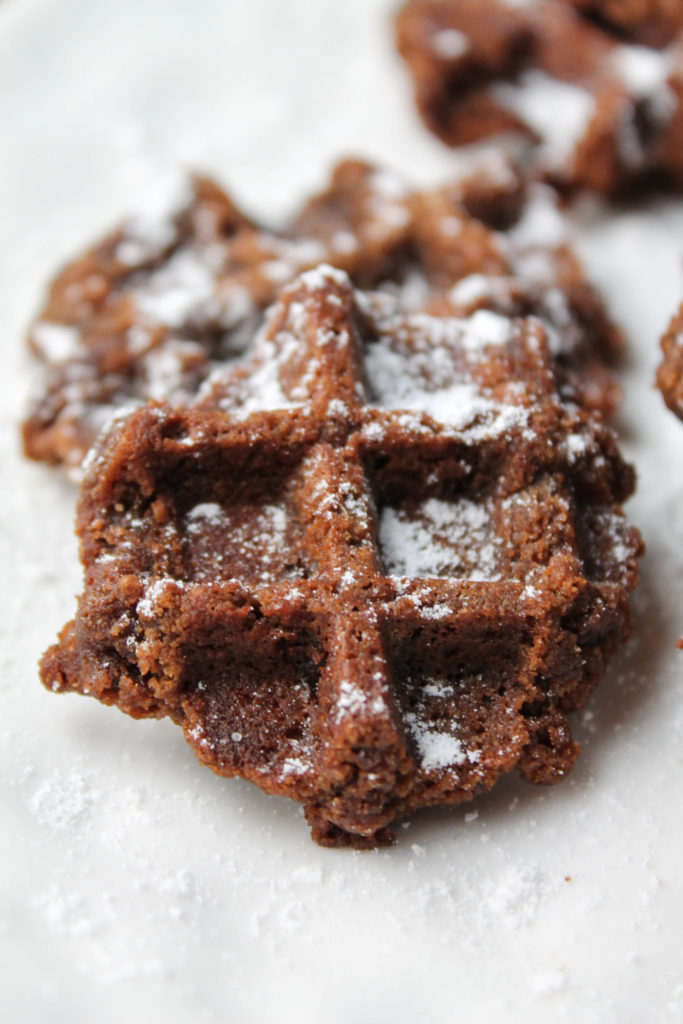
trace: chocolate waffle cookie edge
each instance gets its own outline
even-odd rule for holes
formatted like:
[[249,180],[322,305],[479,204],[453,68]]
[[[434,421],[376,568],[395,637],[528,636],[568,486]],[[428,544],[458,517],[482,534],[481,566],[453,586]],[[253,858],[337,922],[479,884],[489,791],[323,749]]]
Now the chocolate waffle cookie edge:
[[672,319],[662,339],[661,344],[662,357],[657,372],[657,385],[667,405],[679,418],[683,420],[683,304]]

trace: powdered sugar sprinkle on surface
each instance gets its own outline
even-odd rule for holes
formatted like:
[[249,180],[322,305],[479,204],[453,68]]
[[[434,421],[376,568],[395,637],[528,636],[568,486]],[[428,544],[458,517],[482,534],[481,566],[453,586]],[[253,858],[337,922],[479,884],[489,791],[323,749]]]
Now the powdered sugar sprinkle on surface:
[[492,581],[500,579],[497,563],[497,547],[499,542],[491,528],[491,507],[485,502],[476,502],[463,497],[450,501],[434,498],[427,499],[410,510],[385,507],[380,516],[379,543],[386,569],[389,574],[414,578],[427,577],[458,577],[473,580]]

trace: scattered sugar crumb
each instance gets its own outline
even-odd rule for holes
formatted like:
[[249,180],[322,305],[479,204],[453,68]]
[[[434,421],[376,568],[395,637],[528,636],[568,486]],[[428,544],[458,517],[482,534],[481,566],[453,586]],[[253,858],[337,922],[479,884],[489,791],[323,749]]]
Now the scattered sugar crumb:
[[568,987],[568,979],[565,973],[561,970],[552,970],[535,975],[532,980],[532,988],[535,993],[541,996],[552,996],[565,991]]
[[43,781],[29,802],[29,808],[38,822],[56,832],[66,832],[76,829],[86,817],[97,797],[97,791],[93,790],[82,774],[75,770],[58,770]]

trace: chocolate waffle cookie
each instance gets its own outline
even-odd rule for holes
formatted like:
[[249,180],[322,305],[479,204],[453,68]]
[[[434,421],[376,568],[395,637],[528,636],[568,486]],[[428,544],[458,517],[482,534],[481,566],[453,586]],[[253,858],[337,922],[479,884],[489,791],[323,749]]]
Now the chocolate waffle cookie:
[[468,295],[476,288],[478,306],[539,315],[552,328],[563,386],[579,400],[609,414],[618,400],[618,389],[606,367],[620,347],[620,334],[609,321],[603,305],[562,235],[561,220],[546,193],[526,186],[514,168],[498,155],[484,156],[473,172],[439,189],[412,192],[392,176],[360,161],[344,161],[334,171],[328,188],[310,200],[281,233],[258,226],[206,177],[177,181],[157,195],[156,202],[59,274],[30,336],[30,344],[46,366],[45,382],[24,423],[24,447],[30,457],[63,464],[74,476],[99,430],[111,417],[153,398],[181,405],[191,401],[211,373],[241,359],[247,342],[283,283],[323,260],[348,272],[356,285],[399,293],[406,308],[426,308],[458,282],[475,274]]
[[657,383],[668,406],[679,418],[683,419],[683,304],[678,312],[673,318],[661,342],[663,357],[657,372]]
[[[461,146],[494,135],[510,135],[527,142],[526,157],[534,173],[562,189],[589,188],[613,195],[654,181],[678,189],[683,188],[683,29],[680,3],[666,15],[665,4],[589,2],[572,5],[560,0],[536,0],[522,5],[501,0],[409,0],[398,12],[396,23],[398,47],[412,74],[417,105],[426,125],[448,145]],[[626,25],[635,28],[639,42],[669,43],[666,50],[627,42],[621,30]],[[601,22],[588,13],[605,15]]]
[[613,435],[598,419],[560,399],[546,330],[537,319],[510,319],[483,309],[462,320],[405,312],[395,297],[354,291],[345,273],[325,266],[304,274],[281,293],[243,366],[213,377],[198,401],[184,410],[153,402],[108,428],[88,457],[77,514],[86,585],[75,617],[42,660],[42,678],[48,689],[89,694],[134,716],[169,716],[181,726],[199,759],[223,776],[243,776],[267,791],[303,801],[315,840],[325,845],[371,846],[391,840],[387,825],[419,806],[458,804],[482,792],[514,767],[531,783],[555,783],[569,772],[578,753],[566,713],[581,706],[631,624],[628,598],[642,545],[637,531],[627,526],[619,506],[632,490],[633,474],[618,455]]

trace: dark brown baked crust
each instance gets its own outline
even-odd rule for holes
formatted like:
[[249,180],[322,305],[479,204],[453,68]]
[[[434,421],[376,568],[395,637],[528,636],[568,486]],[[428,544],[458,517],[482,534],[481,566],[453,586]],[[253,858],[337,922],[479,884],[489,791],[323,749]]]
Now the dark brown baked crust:
[[[666,18],[665,4],[569,3],[557,0],[512,6],[501,0],[408,0],[396,15],[397,45],[412,74],[417,105],[426,125],[448,145],[459,146],[492,136],[513,133],[528,140],[527,155],[532,171],[563,190],[587,188],[614,195],[655,182],[677,189],[683,188],[683,29],[680,5]],[[612,26],[614,20],[635,30],[637,43],[670,43],[666,52],[642,45],[631,45]],[[599,7],[606,20],[600,24],[594,16]]]
[[643,44],[658,47],[668,45],[683,29],[683,4],[678,0],[564,0],[585,13],[598,19],[604,24],[628,38]]
[[683,304],[673,318],[661,342],[663,357],[657,372],[657,385],[662,393],[667,405],[679,418],[683,419]]
[[[547,195],[526,183],[512,165],[501,156],[489,154],[467,175],[442,188],[421,192],[408,189],[392,176],[360,161],[346,160],[335,169],[327,188],[308,202],[280,234],[253,223],[214,183],[200,176],[178,184],[158,216],[131,220],[59,274],[29,338],[33,350],[46,364],[45,384],[33,402],[23,430],[25,452],[31,457],[62,464],[75,475],[98,432],[112,416],[152,398],[180,405],[192,400],[212,373],[240,360],[247,342],[280,287],[300,272],[324,261],[347,272],[356,286],[400,293],[406,308],[425,308],[444,298],[453,285],[474,274],[479,275],[478,306],[499,308],[499,278],[514,279],[517,311],[540,316],[557,332],[558,366],[564,385],[579,400],[609,415],[620,393],[607,369],[622,341],[575,257],[559,237],[537,239],[519,230],[539,208],[553,229],[553,212]],[[549,314],[549,294],[562,321]]]
[[302,801],[315,839],[325,845],[371,846],[391,840],[387,825],[417,807],[468,801],[515,767],[529,783],[554,783],[566,775],[578,754],[566,714],[581,706],[631,625],[628,594],[635,584],[642,543],[618,507],[633,487],[633,472],[621,461],[612,433],[596,418],[560,398],[546,331],[538,319],[512,319],[484,310],[464,320],[406,313],[387,295],[355,292],[342,272],[322,266],[286,287],[243,366],[216,376],[200,401],[183,410],[153,402],[109,428],[88,457],[77,515],[86,583],[77,614],[42,660],[42,680],[50,690],[87,693],[136,717],[169,716],[180,725],[200,760],[222,776],[245,776],[266,791]]

